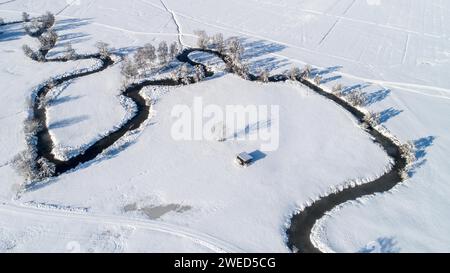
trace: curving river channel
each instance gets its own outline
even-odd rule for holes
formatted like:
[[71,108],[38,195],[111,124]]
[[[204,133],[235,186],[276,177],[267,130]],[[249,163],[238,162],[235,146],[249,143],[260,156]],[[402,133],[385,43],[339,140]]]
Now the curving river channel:
[[[295,249],[301,252],[320,252],[311,241],[311,233],[316,221],[322,218],[327,212],[344,203],[364,196],[388,191],[403,181],[399,173],[406,167],[406,162],[400,151],[400,145],[394,140],[386,136],[364,121],[365,114],[339,97],[327,92],[307,79],[298,77],[297,80],[317,93],[333,101],[353,115],[360,124],[360,127],[371,135],[376,143],[380,145],[394,162],[390,171],[373,181],[337,192],[321,198],[292,217],[290,226],[287,230],[288,240],[287,244],[291,250]],[[133,100],[137,107],[135,114],[119,128],[94,143],[83,152],[67,160],[57,160],[52,152],[54,146],[47,124],[46,107],[39,107],[39,101],[44,99],[52,87],[63,84],[68,81],[101,72],[115,63],[110,57],[101,57],[99,54],[80,56],[80,59],[96,59],[102,64],[94,70],[76,73],[56,79],[51,83],[46,84],[37,90],[33,110],[34,117],[45,126],[36,133],[36,148],[38,157],[43,157],[55,165],[56,170],[53,176],[58,176],[96,158],[100,154],[106,149],[110,147],[128,132],[138,129],[149,117],[150,109],[149,103],[140,95],[140,91],[147,86],[175,86],[182,85],[182,80],[170,78],[155,80],[148,80],[130,85],[124,90],[123,95]],[[188,48],[183,50],[177,57],[178,61],[202,68],[206,78],[215,75],[204,64],[198,63],[189,58],[189,54],[193,52],[202,52],[212,54],[220,58],[226,63],[228,59],[225,55],[216,51],[207,49]],[[268,82],[281,82],[289,80],[286,75],[274,75],[269,77]],[[258,81],[258,76],[249,73],[241,76],[247,80]],[[189,78],[189,84],[194,83],[194,77]],[[46,61],[65,61],[60,59],[54,59]]]

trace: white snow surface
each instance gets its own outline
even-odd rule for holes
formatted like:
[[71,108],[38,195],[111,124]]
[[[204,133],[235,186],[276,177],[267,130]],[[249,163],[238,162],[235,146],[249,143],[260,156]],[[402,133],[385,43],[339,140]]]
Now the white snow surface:
[[[236,36],[241,37],[246,47],[244,56],[253,71],[263,67],[276,72],[309,63],[321,70],[327,86],[340,82],[349,87],[361,85],[371,98],[370,111],[384,111],[384,127],[403,141],[414,140],[419,148],[419,163],[408,181],[391,192],[345,204],[318,223],[313,237],[325,250],[341,252],[393,252],[450,251],[450,204],[449,169],[446,162],[449,156],[450,44],[450,2],[443,0],[292,0],[210,1],[150,0],[115,1],[97,0],[55,1],[16,0],[0,4],[0,17],[10,20],[19,19],[22,11],[37,15],[49,10],[58,14],[56,29],[61,36],[59,47],[49,53],[54,56],[60,55],[64,42],[71,41],[77,51],[87,53],[95,51],[95,42],[102,40],[116,47],[116,53],[125,54],[148,42],[175,41],[180,38],[185,45],[195,45],[194,29],[204,29],[210,33],[223,32],[225,37]],[[173,203],[192,206],[191,210],[181,213],[169,212],[156,222],[182,226],[217,238],[216,245],[226,242],[244,251],[285,251],[284,226],[294,210],[348,179],[371,178],[382,174],[387,164],[386,156],[356,125],[354,120],[339,107],[293,84],[263,85],[245,82],[229,75],[196,85],[170,90],[155,106],[155,115],[126,149],[62,176],[46,187],[24,195],[17,202],[32,201],[69,206],[90,208],[86,213],[98,222],[113,215],[130,219],[127,225],[134,226],[133,219],[145,217],[137,212],[123,215],[122,206],[136,202],[143,206],[161,205]],[[38,64],[24,57],[20,47],[24,44],[37,45],[35,40],[25,36],[19,24],[0,28],[0,125],[4,128],[0,137],[0,199],[3,204],[0,210],[0,247],[7,251],[67,251],[63,232],[37,234],[26,227],[38,225],[41,219],[26,212],[20,221],[10,221],[13,214],[8,211],[22,178],[16,174],[9,163],[16,153],[24,149],[23,122],[28,114],[25,102],[37,85],[54,76],[93,65],[92,61]],[[171,123],[169,109],[176,103],[191,103],[196,94],[213,103],[278,103],[282,105],[281,126],[290,130],[281,134],[280,149],[246,170],[236,169],[230,160],[237,151],[257,149],[257,143],[174,142],[166,135]],[[80,149],[122,122],[128,114],[118,99],[118,74],[115,67],[75,81],[60,96],[82,96],[50,109],[51,122],[78,116],[89,116],[86,120],[52,131],[55,140],[67,147]],[[108,230],[121,234],[128,247],[116,248],[122,251],[211,251],[202,245],[137,228],[133,236],[117,220],[110,220],[113,227],[98,228],[95,223],[84,229],[87,219],[73,219],[55,226],[68,211],[54,216],[50,209],[40,208],[47,225],[61,231],[68,228],[76,242]],[[82,251],[113,251],[107,239],[103,239],[104,247],[94,248],[89,241],[81,242]],[[154,234],[153,244],[139,244],[139,240],[151,240],[148,234]],[[22,235],[40,239],[22,240]],[[95,100],[101,107],[91,109]],[[40,242],[34,250],[31,242]],[[166,239],[167,245],[157,244]]]
[[113,130],[134,113],[133,109],[134,103],[125,97],[120,95],[121,89],[121,83],[120,66],[116,65],[111,68],[101,72],[75,80],[70,84],[54,90],[56,96],[50,104],[47,111],[48,118],[47,122],[49,127],[51,135],[57,145],[52,152],[62,159],[66,159],[78,154],[97,140],[106,135]]
[[[113,158],[96,163],[91,166],[60,177],[56,183],[25,195],[22,199],[50,203],[62,202],[78,206],[86,206],[97,212],[119,213],[128,204],[137,203],[142,207],[154,205],[176,204],[189,205],[192,209],[183,213],[168,213],[162,216],[161,220],[189,227],[225,240],[247,251],[286,251],[283,228],[296,208],[306,202],[312,196],[317,196],[343,181],[359,177],[375,177],[383,172],[388,161],[383,151],[357,126],[351,116],[334,104],[296,84],[261,84],[248,82],[233,75],[226,76],[187,87],[175,88],[160,98],[154,107],[155,114],[136,142]],[[280,145],[277,151],[265,152],[266,156],[247,169],[239,168],[233,161],[235,156],[242,151],[252,152],[260,150],[260,141],[242,141],[230,139],[224,142],[210,141],[175,141],[170,134],[175,118],[170,114],[175,105],[192,105],[194,97],[200,97],[205,105],[216,104],[220,106],[240,104],[245,105],[280,105]],[[263,118],[258,121],[262,123],[268,121]]]

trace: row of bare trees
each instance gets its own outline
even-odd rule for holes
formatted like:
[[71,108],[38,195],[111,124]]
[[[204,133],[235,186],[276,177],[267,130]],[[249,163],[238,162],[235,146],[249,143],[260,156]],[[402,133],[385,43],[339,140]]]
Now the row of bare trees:
[[[38,39],[39,43],[39,47],[37,50],[33,50],[30,46],[24,44],[22,48],[26,56],[27,56],[34,60],[42,62],[46,61],[46,57],[49,51],[55,47],[58,40],[58,34],[53,28],[55,21],[55,16],[49,12],[42,16],[34,18],[30,18],[29,14],[23,12],[22,17],[26,33],[30,36]],[[79,56],[73,48],[70,42],[65,45],[64,54],[61,59],[68,61],[71,60],[75,60],[79,58]],[[96,45],[100,58],[105,59],[111,56],[111,50],[106,42],[97,42]]]
[[24,27],[25,32],[30,36],[38,39],[40,45],[38,50],[33,50],[29,45],[23,45],[22,48],[26,56],[27,56],[34,60],[42,62],[46,60],[46,56],[49,51],[54,48],[58,39],[58,36],[56,32],[52,27],[54,26],[55,22],[55,17],[52,13],[48,12],[45,15],[38,17],[30,19],[30,17],[27,13],[23,13]]
[[39,17],[33,18],[30,19],[30,17],[27,13],[23,13],[22,15],[24,23],[24,29],[27,34],[32,37],[36,38],[40,36],[45,32],[49,30],[55,23],[55,17],[51,12],[47,12],[47,13]]
[[178,82],[182,84],[187,85],[191,83],[195,83],[200,81],[204,79],[206,75],[205,76],[205,71],[202,66],[198,65],[192,66],[185,63],[185,64],[180,65],[177,69],[172,72],[171,75],[172,80]]
[[150,42],[138,49],[133,56],[127,57],[123,60],[121,72],[123,76],[124,76],[128,79],[133,79],[137,78],[142,75],[142,74],[152,70],[153,68],[167,64],[170,60],[174,59],[179,53],[181,49],[178,43],[174,42],[169,45],[165,41],[161,41],[156,49]]
[[[224,56],[226,61],[226,67],[228,71],[235,73],[242,77],[247,78],[249,71],[248,65],[242,61],[242,55],[244,51],[244,48],[239,39],[235,37],[230,38],[225,41],[222,34],[218,33],[210,37],[204,30],[198,30],[193,32],[197,37],[197,46],[201,49],[208,50],[214,50]],[[261,73],[261,79],[265,79],[266,73]]]
[[42,124],[37,120],[33,118],[28,118],[24,123],[24,132],[26,140],[27,145],[25,150],[21,152],[14,158],[12,162],[15,169],[18,173],[24,177],[27,182],[33,182],[31,181],[41,180],[53,176],[55,173],[55,165],[43,157],[39,157],[34,147],[35,139],[36,134],[42,129]]

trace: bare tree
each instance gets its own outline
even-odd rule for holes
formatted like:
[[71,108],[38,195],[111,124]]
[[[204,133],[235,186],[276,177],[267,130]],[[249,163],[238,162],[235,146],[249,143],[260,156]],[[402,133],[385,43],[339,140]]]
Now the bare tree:
[[37,160],[38,170],[38,178],[41,179],[47,178],[53,176],[55,173],[56,169],[55,165],[42,156],[41,158]]
[[41,17],[42,25],[43,23],[43,28],[46,30],[51,28],[55,23],[55,17],[51,12],[47,11],[46,14]]
[[294,67],[290,69],[288,76],[290,80],[297,81],[301,74],[301,72],[299,68],[298,67]]
[[144,45],[144,49],[145,51],[146,57],[150,62],[154,62],[156,59],[156,50],[154,46],[152,44],[148,43]]
[[182,81],[180,82],[186,85],[190,83],[189,74],[189,69],[187,65],[188,64],[184,64],[180,66],[178,72],[178,78]]
[[242,54],[244,49],[240,42],[237,38],[232,38],[227,41],[227,53],[225,57],[225,61],[226,65],[228,71],[233,72],[244,78],[248,78],[249,72],[248,65],[243,63],[241,59]]
[[354,106],[364,106],[365,102],[365,93],[363,92],[359,89],[356,90],[350,93],[346,96],[347,101]]
[[241,57],[244,51],[244,49],[238,38],[235,37],[228,40],[227,45],[228,52],[231,57],[235,59],[241,59]]
[[24,123],[24,132],[27,138],[28,137],[33,136],[42,129],[42,125],[38,120],[34,119],[27,119]]
[[30,16],[27,12],[23,12],[22,14],[22,18],[23,22],[29,22],[30,20]]
[[317,85],[320,85],[322,82],[322,77],[320,75],[316,75],[314,79],[314,83]]
[[378,126],[380,123],[380,117],[381,117],[380,113],[377,113],[370,111],[364,117],[364,121],[371,126],[374,127]]
[[204,79],[205,77],[205,75],[203,67],[199,65],[196,65],[195,68],[194,81],[197,82],[198,82]]
[[45,55],[44,57],[40,51],[34,51],[27,45],[23,45],[22,48],[24,52],[25,55],[36,61],[41,61],[39,62],[45,61]]
[[307,64],[303,69],[301,75],[301,77],[306,79],[310,77],[311,75],[312,69],[311,65]]
[[151,65],[155,60],[156,59],[155,48],[154,46],[148,43],[148,44],[143,45],[145,46],[137,50],[136,54],[134,56],[134,60],[136,64],[139,69],[146,69],[150,67]]
[[174,42],[172,43],[171,43],[169,51],[169,55],[171,59],[174,59],[178,54],[180,50],[180,48],[178,44],[178,42]]
[[408,142],[400,146],[400,151],[401,157],[405,160],[406,164],[405,168],[400,172],[400,175],[404,181],[405,180],[409,177],[408,171],[413,165],[417,159],[416,156],[416,150],[415,146],[412,142]]
[[167,43],[165,41],[161,41],[159,45],[157,51],[158,57],[161,64],[163,64],[167,63],[168,55],[169,54],[168,49]]
[[27,45],[23,45],[22,48],[25,55],[33,59],[34,59],[34,51]]
[[126,57],[123,62],[122,64],[121,71],[122,75],[125,76],[126,79],[133,79],[137,77],[138,75],[138,70],[136,64],[128,57]]
[[109,58],[111,54],[111,50],[109,48],[109,44],[101,41],[98,41],[95,46],[97,47],[99,53],[101,58],[104,59],[105,59]]
[[259,82],[260,81],[266,83],[269,81],[269,74],[266,70],[262,70],[258,77]]
[[26,150],[20,153],[14,158],[12,162],[13,166],[18,173],[24,177],[27,182],[30,182],[36,180],[41,180],[50,177],[54,175],[56,171],[55,165],[46,159],[42,157],[37,160],[37,155],[31,146],[28,146]]
[[27,34],[32,37],[38,37],[51,28],[55,23],[55,17],[52,13],[48,12],[46,14],[41,16],[37,18],[29,19],[29,15],[26,14],[22,14],[23,18],[28,16],[27,20],[23,20],[24,22],[24,29]]
[[332,90],[331,90],[334,95],[339,96],[340,96],[341,93],[343,88],[342,85],[343,84],[338,83],[336,84],[332,87]]
[[139,48],[134,55],[134,61],[136,65],[137,69],[146,69],[149,64],[150,64],[150,60],[148,60],[148,58],[144,48]]
[[31,37],[38,37],[44,33],[45,31],[43,24],[37,19],[35,18],[30,21],[28,21],[24,23],[24,29],[27,34]]
[[179,78],[178,77],[179,71],[174,69],[174,70],[170,72],[170,79],[174,80],[173,81],[178,83],[179,82]]
[[77,55],[74,49],[73,48],[71,43],[70,42],[65,45],[65,50],[63,58],[66,60],[75,60],[77,57]]
[[34,154],[29,150],[25,150],[14,157],[12,164],[14,168],[20,175],[24,177],[26,181],[30,181],[35,179],[37,177],[37,173],[35,163],[35,154]]
[[49,50],[50,51],[55,46],[57,41],[58,37],[57,33],[53,30],[52,29],[45,32],[40,36],[39,35],[38,39],[41,45],[39,50],[42,54],[45,57]]
[[242,62],[238,59],[231,59],[226,62],[226,70],[230,72],[235,73],[245,79],[248,79],[249,77],[249,68],[247,64]]
[[197,42],[197,46],[202,49],[207,49],[208,47],[209,42],[209,38],[205,31],[201,30],[197,30],[193,32],[195,33],[194,34],[198,36]]
[[221,53],[223,52],[225,47],[224,42],[223,34],[221,33],[217,33],[219,34],[215,34],[212,39],[213,41],[214,46],[219,53]]

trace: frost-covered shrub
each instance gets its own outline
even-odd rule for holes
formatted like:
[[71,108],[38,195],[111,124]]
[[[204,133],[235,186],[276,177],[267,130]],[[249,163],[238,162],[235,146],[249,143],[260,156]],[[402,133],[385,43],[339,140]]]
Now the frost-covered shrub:
[[0,25],[3,25],[4,23],[4,19],[0,17]]

